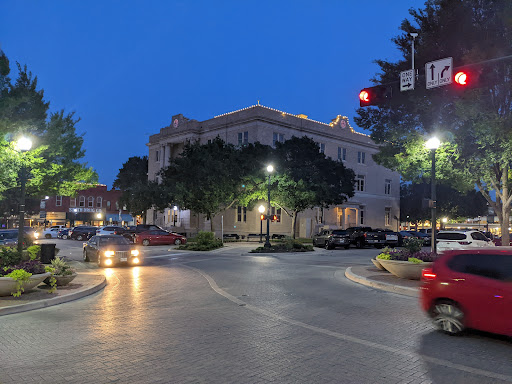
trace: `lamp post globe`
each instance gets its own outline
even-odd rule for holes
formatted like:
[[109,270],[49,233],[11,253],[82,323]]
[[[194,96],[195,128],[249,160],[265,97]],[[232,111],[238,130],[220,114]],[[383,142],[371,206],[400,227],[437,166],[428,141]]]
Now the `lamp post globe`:
[[[19,175],[20,181],[20,197],[19,212],[18,235],[18,250],[21,254],[23,248],[24,228],[25,201],[25,196],[26,170],[23,164],[20,169]],[[22,136],[17,140],[16,144],[16,148],[20,153],[28,151],[32,148],[32,142],[29,138]]]
[[265,247],[270,248],[271,246],[270,241],[269,230],[269,226],[271,211],[270,191],[271,183],[271,175],[274,170],[274,168],[272,165],[268,165],[266,169],[268,173],[268,200],[267,221],[267,227],[266,240],[264,246]]

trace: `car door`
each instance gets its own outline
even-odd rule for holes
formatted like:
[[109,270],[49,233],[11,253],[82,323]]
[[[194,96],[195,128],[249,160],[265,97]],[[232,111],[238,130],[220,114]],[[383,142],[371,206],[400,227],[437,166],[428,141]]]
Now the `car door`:
[[497,333],[505,333],[510,327],[510,318],[505,316],[510,310],[512,297],[504,281],[503,267],[505,263],[504,257],[512,258],[510,256],[495,254],[464,254],[455,255],[448,265],[453,274],[450,279],[452,285],[453,299],[460,303],[468,318],[469,326],[480,330]]
[[477,232],[472,232],[471,235],[472,238],[475,243],[476,246],[481,247],[485,247],[492,246],[493,243],[489,244],[491,242],[490,241],[484,234]]
[[85,243],[85,251],[87,255],[87,257],[91,259],[96,260],[98,253],[98,240],[97,236],[94,236]]

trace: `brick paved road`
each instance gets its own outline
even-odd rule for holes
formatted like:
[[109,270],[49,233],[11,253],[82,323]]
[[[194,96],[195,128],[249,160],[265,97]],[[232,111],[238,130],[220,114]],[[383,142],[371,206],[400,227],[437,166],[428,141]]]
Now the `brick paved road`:
[[373,290],[348,281],[343,276],[345,266],[366,262],[374,250],[340,250],[273,257],[248,255],[244,247],[197,255],[163,249],[160,256],[153,247],[144,267],[107,269],[109,284],[105,291],[78,301],[41,310],[0,317],[0,383],[112,383],[436,383],[493,383],[512,382],[512,343],[508,339],[479,334],[456,338],[448,337],[434,332],[413,298]]

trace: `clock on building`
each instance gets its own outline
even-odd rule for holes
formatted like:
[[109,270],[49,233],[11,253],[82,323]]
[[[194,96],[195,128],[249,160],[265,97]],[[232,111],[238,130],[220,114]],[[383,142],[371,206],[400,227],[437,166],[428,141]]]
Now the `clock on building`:
[[178,119],[174,119],[173,124],[174,127],[177,128],[179,124],[179,120]]

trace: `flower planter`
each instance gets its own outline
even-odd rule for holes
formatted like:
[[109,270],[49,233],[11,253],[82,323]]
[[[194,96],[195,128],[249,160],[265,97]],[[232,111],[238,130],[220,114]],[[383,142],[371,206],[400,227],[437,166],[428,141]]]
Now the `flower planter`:
[[[16,287],[17,281],[9,277],[4,277],[0,277],[0,296],[8,296],[15,292],[16,292]],[[23,284],[24,292],[26,292],[32,289],[38,285],[44,280],[52,274],[49,273],[45,273],[41,274],[37,274],[30,276],[29,280]]]
[[[73,273],[72,275],[68,275],[64,276],[54,275],[54,276],[56,280],[56,285],[59,286],[64,286],[69,284],[77,275],[77,273]],[[50,277],[47,277],[44,281],[45,284],[50,285],[51,285],[50,281]]]
[[375,259],[371,259],[372,263],[376,266],[375,267],[379,269],[379,270],[386,271],[386,269],[381,265],[380,260],[380,259],[373,258]]
[[387,270],[397,277],[406,279],[415,280],[420,280],[421,276],[422,269],[431,267],[433,263],[431,262],[413,263],[406,261],[387,260],[383,260],[379,259],[380,264]]

